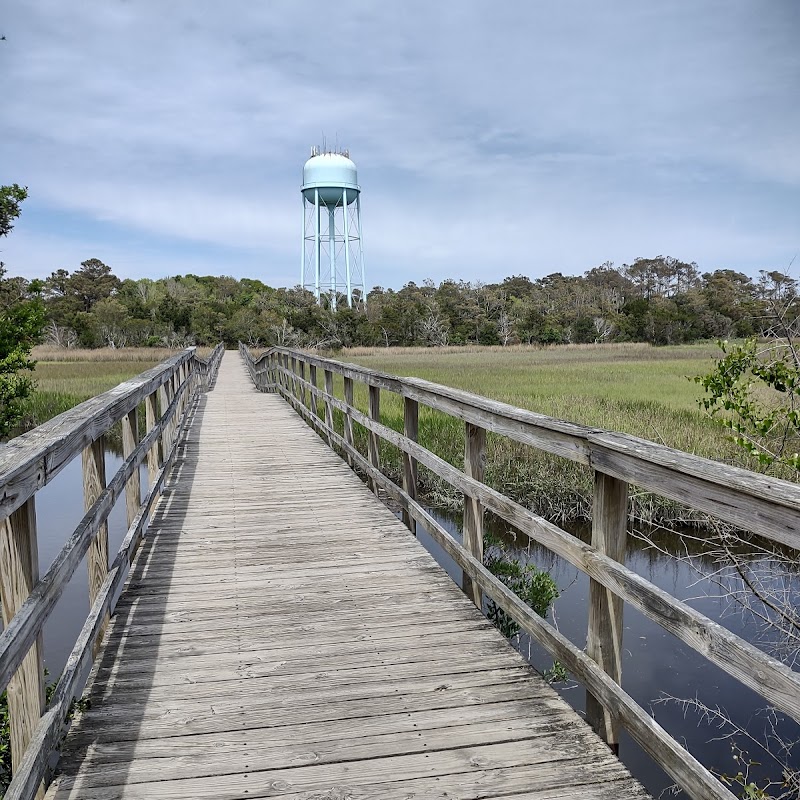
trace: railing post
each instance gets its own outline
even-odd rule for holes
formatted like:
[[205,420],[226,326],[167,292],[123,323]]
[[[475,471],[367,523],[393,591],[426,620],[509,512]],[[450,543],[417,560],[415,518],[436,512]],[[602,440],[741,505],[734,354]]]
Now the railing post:
[[[137,408],[136,407],[121,419],[122,432],[123,455],[126,460],[135,449],[139,441],[138,418]],[[132,474],[125,487],[126,497],[126,515],[128,527],[131,526],[138,513],[141,502],[141,490],[139,469],[137,468]]]
[[[180,413],[180,402],[179,400],[175,407],[171,420],[171,444],[174,444],[177,434],[177,426]],[[170,382],[171,390],[170,401],[177,396],[180,384],[179,371],[177,367],[173,371],[172,377]]]
[[[326,369],[324,374],[325,386],[325,422],[331,432],[334,430],[333,416],[333,409],[329,398],[333,397],[333,373]],[[332,435],[328,434],[328,444],[332,449],[334,443]]]
[[[463,530],[463,540],[464,546],[472,556],[482,563],[483,559],[483,520],[484,510],[482,504],[476,499],[465,494],[464,499]],[[465,475],[483,483],[485,473],[486,457],[486,430],[470,423],[465,423]],[[482,610],[482,594],[480,588],[472,582],[471,578],[464,573],[462,584],[463,590],[475,603],[478,608]]]
[[[102,435],[83,450],[82,455],[83,488],[84,498],[84,510],[88,511],[106,487],[106,476],[104,454],[104,438]],[[106,520],[100,526],[90,545],[87,556],[90,606],[94,603],[108,571],[108,525]],[[93,647],[93,654],[97,655],[108,620],[108,614]]]
[[[595,580],[590,579],[590,603],[586,653],[617,683],[621,683],[621,660],[623,636],[623,600]],[[592,523],[592,546],[605,555],[624,564],[626,555],[628,486],[626,482],[596,471],[594,491]],[[616,754],[619,748],[619,722],[588,690],[586,696],[586,719]]]
[[162,423],[162,431],[160,437],[160,464],[164,463],[170,450],[170,426],[164,418],[165,413],[169,405],[168,387],[168,383],[164,383],[158,389],[159,411],[159,418]]
[[[368,431],[368,454],[370,463],[375,469],[380,470],[379,438],[376,432]],[[380,422],[380,390],[378,386],[369,385],[369,413],[370,419],[376,422]],[[370,484],[373,492],[378,494],[378,484],[376,480],[370,478]]]
[[[2,602],[2,617],[4,628],[8,625],[39,580],[39,573],[35,502],[33,495],[18,509],[2,522],[0,533],[0,598]],[[7,696],[10,732],[12,769],[20,764],[34,729],[44,709],[45,698],[41,632],[7,686]]]
[[305,383],[305,363],[303,360],[299,360],[298,365],[300,384],[300,388],[301,402],[304,408],[307,407],[307,393]]
[[289,378],[285,370],[289,369],[288,368],[288,357],[284,354],[279,354],[279,362],[282,369],[281,375],[282,381],[282,385],[285,391],[289,394]]
[[[311,364],[309,366],[309,381],[314,388],[318,388],[317,379],[317,370],[315,365]],[[310,405],[312,414],[316,417],[318,417],[317,402],[316,394],[312,391],[310,395]]]
[[291,380],[291,394],[297,401],[298,397],[298,387],[296,378],[297,370],[297,360],[295,356],[291,356],[290,360]]
[[[187,384],[181,396],[180,407],[180,413],[179,417],[182,417],[185,410],[188,404],[190,386]],[[188,368],[188,362],[181,365],[179,373],[180,378],[179,383],[179,388],[186,382],[189,375]]]
[[[412,500],[416,500],[417,494],[417,460],[403,450],[402,454],[403,468],[403,488]],[[418,439],[418,401],[404,396],[404,436],[416,443]],[[402,520],[415,536],[416,534],[416,521],[407,510],[402,511]]]
[[[147,454],[148,482],[148,492],[153,490],[159,469],[159,442],[158,438]],[[156,398],[157,392],[153,392],[145,398],[145,404],[146,428],[148,433],[155,427],[157,419],[157,413]],[[153,509],[157,502],[158,498],[156,497],[153,502]],[[197,374],[199,380],[199,371]]]
[[[354,447],[354,441],[353,420],[351,410],[353,406],[354,398],[354,388],[352,378],[345,376],[343,380],[344,384],[344,399],[347,406],[347,410],[344,419],[344,437],[346,442],[350,447]],[[349,452],[346,455],[348,465],[352,468],[354,464],[352,456]]]

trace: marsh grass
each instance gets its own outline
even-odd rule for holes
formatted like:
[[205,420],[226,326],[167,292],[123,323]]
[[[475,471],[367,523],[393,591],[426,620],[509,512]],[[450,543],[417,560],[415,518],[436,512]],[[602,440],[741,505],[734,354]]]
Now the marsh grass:
[[31,429],[84,401],[110,389],[152,367],[179,351],[153,348],[94,349],[61,349],[41,346],[33,349],[33,358],[37,361],[33,376],[35,390],[25,403],[23,418],[14,435]]
[[[361,348],[340,352],[337,358],[391,374],[417,377],[465,390],[561,419],[630,434],[694,454],[751,468],[755,467],[726,436],[724,431],[698,408],[699,387],[689,378],[709,371],[718,348],[714,345],[656,348],[641,344],[565,346],[554,348],[487,348],[399,349]],[[590,519],[594,477],[590,468],[489,433],[487,440],[486,482],[541,515],[559,524]],[[456,467],[463,468],[464,428],[462,421],[420,406],[419,442]],[[705,526],[707,519],[679,503],[632,488],[631,514],[641,522],[670,526]],[[420,488],[429,503],[454,510],[463,505],[462,495],[429,471],[419,467]],[[381,393],[381,422],[398,431],[403,429],[402,399],[386,391]],[[400,451],[383,441],[380,448],[382,469],[399,483],[402,463]],[[354,401],[365,414],[368,408],[367,387],[355,384]],[[355,444],[363,454],[367,452],[367,432],[355,424]],[[334,383],[335,395],[343,400],[343,384],[338,375]],[[343,432],[342,414],[334,414],[336,430]]]

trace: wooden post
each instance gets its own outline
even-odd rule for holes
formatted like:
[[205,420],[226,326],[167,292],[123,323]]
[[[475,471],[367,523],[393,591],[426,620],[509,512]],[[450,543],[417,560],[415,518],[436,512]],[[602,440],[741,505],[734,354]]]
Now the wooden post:
[[298,389],[296,377],[297,369],[297,359],[293,355],[290,359],[291,381],[291,390],[292,396],[296,399],[298,399]]
[[[324,376],[325,384],[325,421],[330,430],[333,431],[334,427],[333,418],[333,409],[329,398],[333,397],[333,373],[329,370],[325,370]],[[333,448],[333,438],[329,435],[328,440],[329,446]]]
[[159,412],[159,418],[162,422],[163,426],[160,438],[160,464],[164,463],[170,450],[171,443],[170,432],[170,426],[163,417],[169,405],[168,384],[166,383],[158,388]]
[[272,384],[275,384],[273,391],[278,392],[279,377],[277,370],[278,362],[277,357],[274,353],[269,356],[269,379]]
[[[378,386],[369,385],[369,414],[371,419],[376,422],[380,422],[380,390]],[[369,431],[368,436],[368,453],[370,464],[380,471],[379,437],[376,433]],[[372,479],[370,482],[373,493],[378,493],[378,483]]]
[[[4,628],[8,625],[39,580],[38,550],[36,525],[35,500],[33,496],[1,523],[0,534],[0,599],[2,603],[2,617]],[[11,747],[12,769],[20,764],[34,729],[44,710],[45,698],[41,632],[8,685],[7,694]]]
[[[317,388],[317,370],[315,365],[309,365],[309,380],[312,386]],[[314,416],[318,416],[316,393],[311,392],[310,399],[310,403],[311,411]]]
[[[478,500],[465,495],[464,500],[463,529],[463,542],[466,549],[479,561],[483,562],[483,519],[484,509]],[[483,483],[485,473],[486,457],[486,430],[470,423],[465,424],[465,474]],[[472,598],[478,608],[482,610],[482,594],[480,588],[472,582],[471,578],[464,573],[462,585],[464,592]]]
[[[180,416],[180,400],[178,400],[172,417],[171,434],[171,440],[173,444],[177,436],[178,421]],[[171,392],[170,399],[175,398],[178,394],[180,383],[178,368],[173,371],[171,382]]]
[[[104,439],[102,435],[82,451],[84,508],[87,512],[106,487],[106,479],[104,453]],[[108,571],[108,524],[103,522],[89,547],[87,555],[90,606],[93,605]],[[93,649],[93,654],[97,655],[108,619],[106,615],[106,620],[101,628]]]
[[299,377],[302,382],[300,384],[300,392],[302,405],[307,408],[307,393],[305,385],[305,362],[300,359],[298,365],[299,373]]
[[[403,465],[403,489],[414,501],[417,496],[417,460],[404,451],[402,455]],[[405,396],[404,401],[404,436],[416,443],[418,439],[418,402]],[[416,536],[416,521],[405,509],[402,513],[403,521]]]
[[[180,403],[180,416],[181,418],[187,406],[189,394],[189,386],[187,385],[182,393]],[[185,363],[180,366],[179,373],[179,388],[185,383],[188,375],[187,366]]]
[[[354,439],[353,420],[351,410],[354,403],[354,388],[352,378],[344,376],[343,380],[344,392],[344,398],[347,408],[344,419],[344,436],[346,443],[353,447],[354,445]],[[354,461],[352,457],[348,452],[347,457],[347,464],[353,469]]]
[[[155,483],[159,469],[159,442],[157,439],[147,454],[148,480],[148,493],[151,491]],[[157,392],[152,392],[145,400],[146,429],[149,433],[156,424],[157,417],[156,396]],[[155,506],[158,501],[158,496],[153,501],[153,514]]]
[[[137,407],[121,419],[122,431],[123,455],[126,460],[135,449],[139,441],[138,420]],[[125,487],[126,495],[126,510],[128,527],[131,526],[138,513],[141,502],[141,490],[139,469],[137,467],[132,474]]]
[[[621,683],[621,661],[623,637],[623,600],[596,581],[590,579],[590,604],[586,653],[616,682]],[[625,482],[596,471],[595,476],[592,529],[592,546],[609,557],[624,564],[626,555],[628,486]],[[617,719],[587,690],[586,697],[586,719],[614,752],[619,753],[619,724]]]

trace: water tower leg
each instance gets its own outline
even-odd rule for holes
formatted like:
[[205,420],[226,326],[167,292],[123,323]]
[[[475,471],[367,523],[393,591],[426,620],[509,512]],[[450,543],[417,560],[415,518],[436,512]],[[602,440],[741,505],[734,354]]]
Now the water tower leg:
[[336,295],[337,291],[336,276],[335,241],[335,213],[336,205],[328,207],[329,214],[328,231],[329,248],[330,274],[331,307],[332,311],[336,312],[337,299]]
[[359,256],[360,276],[362,292],[362,300],[364,308],[366,308],[367,302],[366,281],[363,248],[361,211],[360,202],[360,192],[356,197],[357,224],[358,230]]
[[320,300],[320,217],[319,194],[318,189],[315,189],[314,201],[315,213],[315,295],[319,303]]
[[306,250],[306,201],[304,196],[301,191],[302,209],[302,234],[301,257],[300,284],[303,289],[306,289],[305,278]]
[[347,189],[343,189],[343,224],[344,248],[346,271],[346,285],[348,305],[351,309],[353,305],[350,264],[348,206]]

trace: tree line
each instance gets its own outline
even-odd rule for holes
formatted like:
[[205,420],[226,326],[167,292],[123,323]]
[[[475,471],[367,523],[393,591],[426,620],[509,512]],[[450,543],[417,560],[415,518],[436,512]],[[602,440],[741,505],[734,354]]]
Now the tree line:
[[766,312],[771,296],[796,289],[794,280],[777,271],[763,271],[757,280],[729,268],[701,274],[698,265],[659,255],[617,267],[607,262],[576,277],[557,272],[535,280],[518,274],[497,283],[456,281],[408,283],[399,290],[375,287],[351,309],[341,297],[335,312],[326,301],[319,305],[311,293],[299,287],[274,288],[257,279],[217,276],[179,275],[158,279],[120,279],[101,260],[90,258],[73,271],[58,269],[41,282],[9,277],[3,280],[3,302],[40,299],[45,313],[44,341],[62,347],[179,346],[243,341],[254,347],[276,344],[329,349],[354,346],[412,346],[546,344],[639,341],[660,345],[679,344],[705,339],[759,336],[769,324]]

